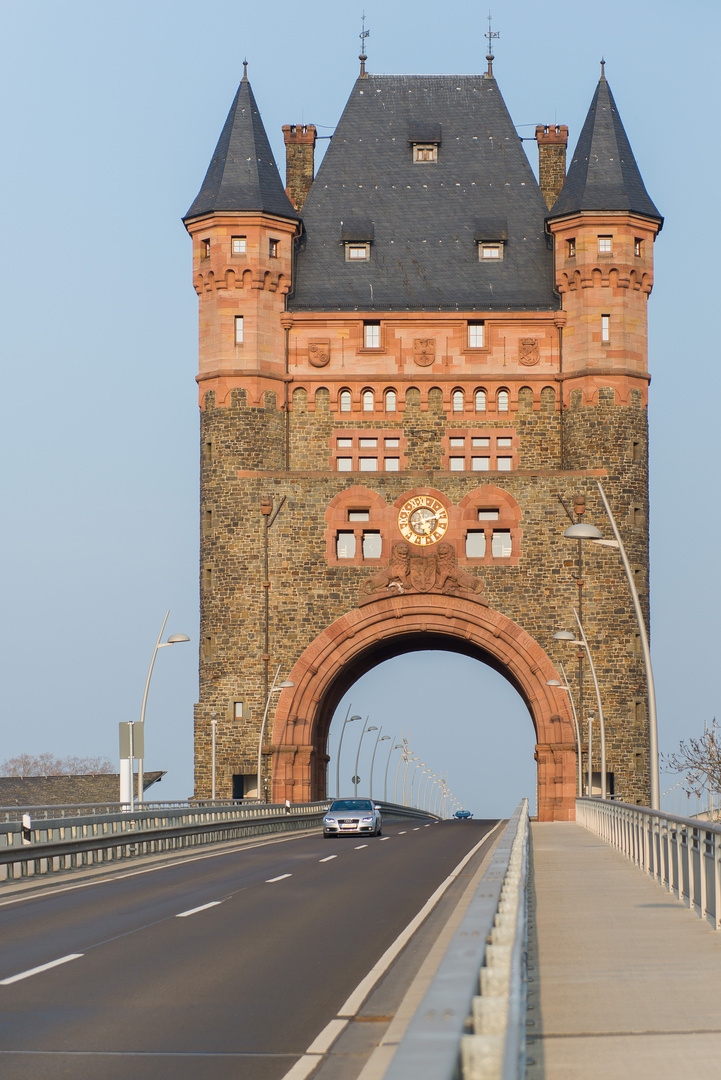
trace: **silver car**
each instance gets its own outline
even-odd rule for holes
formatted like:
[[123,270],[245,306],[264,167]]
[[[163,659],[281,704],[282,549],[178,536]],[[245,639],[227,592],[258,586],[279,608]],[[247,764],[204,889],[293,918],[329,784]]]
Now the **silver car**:
[[347,834],[352,835],[358,835],[365,834],[375,836],[381,836],[382,822],[380,810],[370,799],[362,798],[348,798],[334,800],[323,819],[323,834],[325,838]]

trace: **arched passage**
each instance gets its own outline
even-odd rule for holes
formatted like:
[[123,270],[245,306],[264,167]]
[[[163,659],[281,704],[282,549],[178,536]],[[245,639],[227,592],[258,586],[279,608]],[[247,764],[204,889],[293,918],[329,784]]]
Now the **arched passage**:
[[538,644],[522,628],[498,612],[473,601],[432,594],[410,595],[380,599],[350,612],[327,627],[303,653],[289,674],[295,688],[281,696],[273,727],[273,800],[298,802],[326,797],[326,737],[336,706],[350,685],[379,662],[409,651],[427,648],[460,652],[483,661],[502,673],[515,686],[528,708],[535,728],[538,771],[538,812],[540,821],[573,819],[576,777],[576,756],[572,720],[565,701],[559,704],[557,692],[545,684],[558,676],[551,661]]

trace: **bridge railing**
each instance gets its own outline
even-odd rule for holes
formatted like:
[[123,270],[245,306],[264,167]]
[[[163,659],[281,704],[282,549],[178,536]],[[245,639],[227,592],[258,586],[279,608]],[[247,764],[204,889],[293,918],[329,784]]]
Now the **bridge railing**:
[[578,798],[576,802],[576,821],[622,852],[641,869],[652,876],[670,892],[717,930],[721,929],[721,825],[693,818],[685,818],[639,806],[591,798]]
[[[17,820],[0,822],[0,881],[80,868],[127,858],[173,851],[214,842],[228,841],[268,833],[299,831],[319,827],[329,801],[302,804],[243,804],[228,802],[201,804],[184,804],[169,808],[122,812],[116,807],[115,812],[84,815],[57,813],[69,809],[76,812],[80,807],[6,808],[18,814]],[[428,818],[433,816],[413,808],[381,803],[386,818]],[[32,811],[53,811],[57,816],[37,819]],[[23,825],[23,814],[29,818],[29,824]]]
[[525,1075],[526,974],[528,846],[528,802],[523,800],[504,830],[479,885],[425,995],[412,1018],[383,1080],[521,1080]]

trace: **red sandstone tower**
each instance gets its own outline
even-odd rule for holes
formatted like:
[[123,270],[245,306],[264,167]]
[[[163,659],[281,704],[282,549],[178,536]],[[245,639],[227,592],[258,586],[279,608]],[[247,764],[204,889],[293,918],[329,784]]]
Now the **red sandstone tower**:
[[[198,196],[184,219],[193,239],[194,283],[200,299],[201,515],[201,627],[200,698],[196,713],[196,794],[209,795],[211,719],[217,726],[218,793],[223,797],[256,795],[300,801],[326,796],[327,736],[336,703],[361,672],[409,649],[444,648],[467,653],[503,672],[530,710],[527,752],[538,760],[538,810],[542,820],[569,819],[576,790],[576,740],[567,701],[549,683],[564,657],[553,635],[580,603],[603,687],[609,788],[631,803],[648,798],[648,750],[643,669],[622,571],[605,550],[589,552],[580,576],[573,546],[562,539],[567,507],[604,526],[594,482],[604,480],[647,600],[648,534],[646,304],[652,281],[652,247],[662,220],[646,191],[605,78],[601,78],[566,177],[566,127],[538,127],[541,187],[532,173],[490,68],[479,76],[373,76],[361,71],[317,175],[313,178],[313,125],[284,127],[289,172],[285,191],[245,75]],[[272,699],[261,776],[257,775],[258,738],[272,678],[278,667],[295,685]],[[571,688],[581,701],[587,679],[579,665]]]

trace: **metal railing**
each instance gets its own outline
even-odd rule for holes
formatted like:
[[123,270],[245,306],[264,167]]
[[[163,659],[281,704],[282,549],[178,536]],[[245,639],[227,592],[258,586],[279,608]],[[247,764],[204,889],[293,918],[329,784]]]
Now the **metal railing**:
[[721,929],[721,825],[706,821],[676,816],[633,805],[596,799],[580,798],[576,800],[576,821],[623,853],[640,868],[650,875],[715,929]]
[[528,802],[524,799],[507,825],[462,920],[449,945],[430,986],[410,1022],[383,1080],[508,1080],[521,1080],[525,1075],[526,970],[528,844]]
[[[304,804],[282,805],[223,802],[205,805],[183,804],[174,809],[145,809],[141,811],[77,815],[35,818],[28,808],[18,808],[21,819],[0,823],[0,882],[106,863],[113,861],[268,833],[296,831],[319,827],[329,801]],[[428,818],[433,816],[411,808],[385,803],[382,810],[387,818]],[[30,815],[30,826],[23,827],[22,813]],[[61,807],[31,808],[56,813]]]

